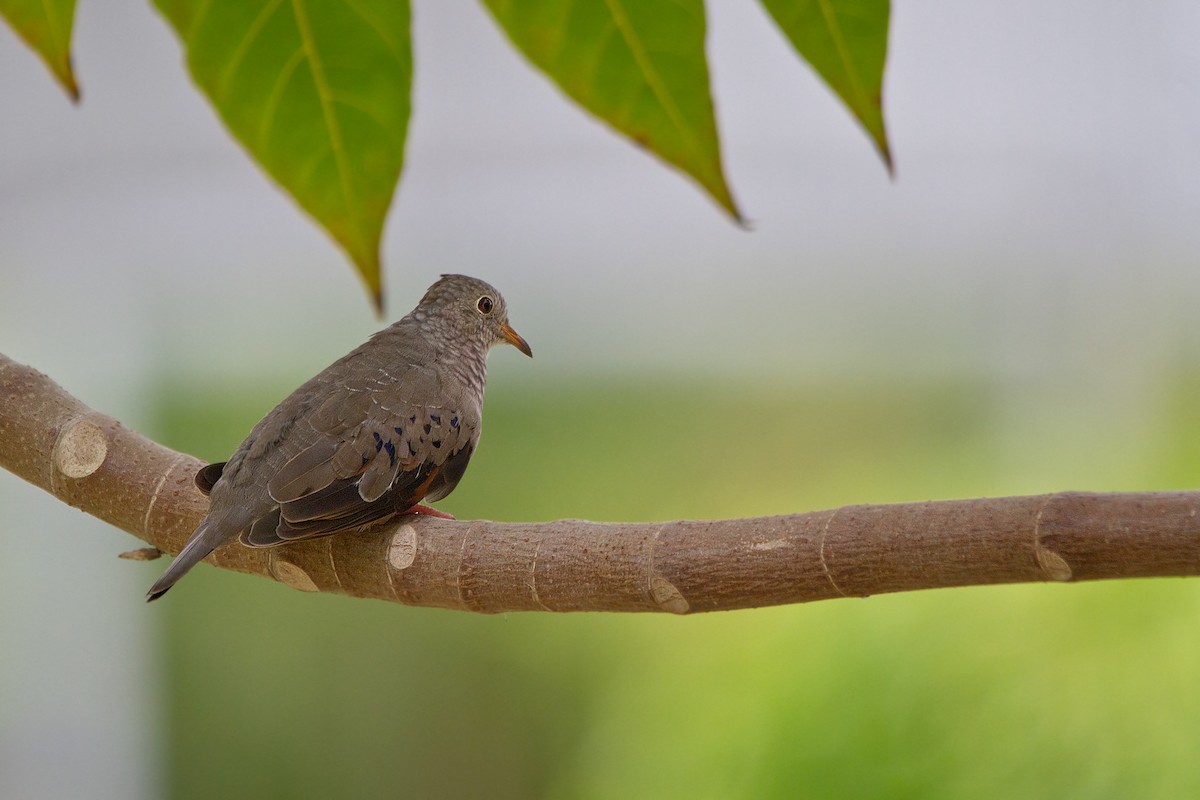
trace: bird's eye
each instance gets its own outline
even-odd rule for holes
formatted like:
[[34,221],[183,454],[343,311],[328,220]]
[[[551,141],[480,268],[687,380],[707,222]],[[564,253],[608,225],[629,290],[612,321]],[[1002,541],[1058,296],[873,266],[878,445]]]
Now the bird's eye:
[[494,307],[494,301],[490,296],[484,295],[477,302],[477,308],[481,313],[486,315],[491,313]]

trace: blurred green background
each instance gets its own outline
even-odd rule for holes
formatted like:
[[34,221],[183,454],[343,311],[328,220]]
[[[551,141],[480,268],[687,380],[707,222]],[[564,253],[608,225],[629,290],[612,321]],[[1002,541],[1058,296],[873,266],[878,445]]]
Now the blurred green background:
[[[171,794],[178,797],[480,796],[501,797],[1182,797],[1200,793],[1200,773],[1189,767],[1200,738],[1200,642],[1194,634],[1200,594],[1185,580],[957,589],[698,616],[518,613],[492,617],[301,593],[257,578],[201,567],[171,597],[167,605],[167,748]],[[459,490],[440,505],[460,516],[511,520],[574,517],[627,520],[785,513],[834,505],[1033,491],[1021,468],[1007,467],[987,386],[932,381],[761,388],[692,381],[548,383],[521,379],[525,363],[507,362],[489,390],[483,446]],[[1200,466],[1200,430],[1190,409],[1200,400],[1200,383],[1183,381],[1165,391],[1161,419],[1170,436],[1148,443],[1139,468],[1112,469],[1134,455],[1095,441],[1045,443],[1037,450],[1041,473],[1057,485],[1143,489],[1188,486]],[[289,386],[238,391],[177,384],[162,394],[156,431],[164,442],[215,460],[233,448],[247,429]],[[736,444],[738,423],[771,435]]]
[[[691,184],[572,107],[514,51],[475,3],[414,2],[415,96],[404,174],[385,236],[387,322],[408,311],[440,272],[472,273],[497,285],[537,358],[502,349],[492,355],[483,446],[446,508],[464,518],[633,520],[730,517],[937,498],[1196,487],[1200,474],[1200,191],[1199,5],[1192,0],[993,0],[895,7],[884,102],[898,173],[891,181],[860,129],[753,2],[708,0],[708,49],[726,170],[753,230],[736,228]],[[1200,581],[1172,580],[970,588],[684,618],[648,616],[517,614],[490,617],[299,593],[261,579],[201,567],[160,603],[146,606],[143,593],[164,566],[116,559],[138,542],[0,471],[0,798],[317,797],[991,797],[1172,798],[1200,796],[1197,621]],[[188,80],[176,38],[146,0],[79,3],[75,54],[84,100],[72,107],[33,55],[0,26],[0,352],[46,372],[81,400],[172,446],[218,460],[287,392],[380,327],[339,250],[247,158]]]

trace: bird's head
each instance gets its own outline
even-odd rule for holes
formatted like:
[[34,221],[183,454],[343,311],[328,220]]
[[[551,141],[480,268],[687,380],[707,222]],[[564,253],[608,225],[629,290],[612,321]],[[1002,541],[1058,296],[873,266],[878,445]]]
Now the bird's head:
[[443,276],[428,289],[417,309],[441,319],[457,334],[488,347],[505,343],[511,344],[528,356],[533,357],[528,343],[509,325],[506,301],[496,289],[484,281],[463,275],[449,274]]

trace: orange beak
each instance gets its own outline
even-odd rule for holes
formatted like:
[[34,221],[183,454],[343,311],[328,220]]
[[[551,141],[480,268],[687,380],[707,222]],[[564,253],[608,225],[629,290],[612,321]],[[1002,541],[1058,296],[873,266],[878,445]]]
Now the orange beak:
[[505,323],[500,326],[503,335],[506,341],[514,346],[528,357],[532,357],[532,351],[528,344],[512,327]]

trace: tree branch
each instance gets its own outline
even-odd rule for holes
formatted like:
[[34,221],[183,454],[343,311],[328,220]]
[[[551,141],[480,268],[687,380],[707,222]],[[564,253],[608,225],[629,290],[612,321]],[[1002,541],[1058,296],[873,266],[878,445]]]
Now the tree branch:
[[[207,559],[220,567],[271,577],[298,589],[379,598],[408,604],[494,613],[515,610],[701,612],[942,587],[1034,581],[1066,581],[1200,574],[1200,492],[1108,494],[1062,493],[1039,496],[860,506],[777,517],[726,520],[612,524],[570,520],[542,523],[507,523],[410,518],[365,532],[342,534],[265,550],[230,544]],[[46,376],[0,354],[0,465],[70,504],[104,520],[171,554],[178,552],[206,512],[207,500],[192,483],[203,462],[155,443],[79,402]]]

